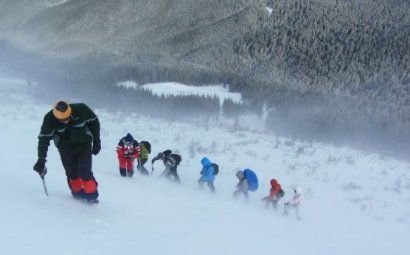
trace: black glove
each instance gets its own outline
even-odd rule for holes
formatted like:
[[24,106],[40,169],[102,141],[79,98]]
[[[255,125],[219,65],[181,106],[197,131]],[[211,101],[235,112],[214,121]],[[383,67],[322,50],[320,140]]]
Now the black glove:
[[93,155],[97,155],[100,152],[101,148],[101,141],[99,140],[94,140],[92,149],[92,153]]
[[42,177],[44,177],[46,175],[47,171],[46,167],[45,169],[45,164],[46,160],[44,159],[38,159],[34,166],[33,165],[33,170],[37,172],[38,172],[38,174]]

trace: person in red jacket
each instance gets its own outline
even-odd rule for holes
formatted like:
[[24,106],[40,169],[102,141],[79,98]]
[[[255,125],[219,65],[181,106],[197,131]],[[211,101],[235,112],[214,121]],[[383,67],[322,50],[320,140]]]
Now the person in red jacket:
[[277,204],[280,199],[284,196],[284,192],[281,187],[281,186],[277,181],[276,179],[271,179],[270,183],[271,185],[270,193],[269,196],[264,197],[262,200],[266,202],[266,206],[268,209],[271,203],[272,205],[272,206],[276,211],[277,209]]
[[128,133],[125,137],[121,138],[117,146],[116,152],[117,152],[119,163],[119,167],[120,175],[124,177],[132,177],[134,172],[134,160],[139,157],[140,150],[139,143],[134,139],[130,133]]

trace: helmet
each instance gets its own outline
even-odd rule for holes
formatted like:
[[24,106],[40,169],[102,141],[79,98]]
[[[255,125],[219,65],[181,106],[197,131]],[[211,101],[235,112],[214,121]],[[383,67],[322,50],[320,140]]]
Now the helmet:
[[237,171],[236,175],[239,179],[243,179],[244,177],[244,175],[243,171]]
[[55,118],[59,119],[57,120],[62,120],[67,119],[71,116],[72,112],[72,110],[70,106],[67,102],[63,101],[58,101],[54,106],[52,111]]

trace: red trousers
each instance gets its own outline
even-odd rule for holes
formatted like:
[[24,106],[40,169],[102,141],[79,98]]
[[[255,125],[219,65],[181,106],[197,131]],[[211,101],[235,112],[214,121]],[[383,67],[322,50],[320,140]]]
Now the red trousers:
[[120,169],[124,169],[129,172],[134,170],[134,158],[129,158],[121,156],[118,157],[119,161],[119,167]]

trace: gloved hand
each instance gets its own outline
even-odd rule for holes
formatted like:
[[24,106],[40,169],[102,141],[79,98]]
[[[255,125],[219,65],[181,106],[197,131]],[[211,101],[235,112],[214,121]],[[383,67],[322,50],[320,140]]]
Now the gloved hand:
[[99,140],[94,140],[93,142],[92,153],[93,155],[97,155],[100,152],[101,148],[101,141]]
[[39,173],[38,174],[42,177],[44,177],[46,175],[47,171],[46,166],[45,168],[45,164],[46,160],[44,159],[39,158],[33,167],[34,172],[35,171]]

